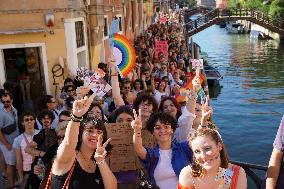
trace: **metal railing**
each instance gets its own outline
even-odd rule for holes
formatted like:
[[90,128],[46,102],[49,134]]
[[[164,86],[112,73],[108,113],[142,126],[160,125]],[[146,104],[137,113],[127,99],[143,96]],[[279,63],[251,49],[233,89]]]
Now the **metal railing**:
[[274,31],[284,35],[284,20],[279,20],[281,19],[274,18],[270,15],[256,10],[248,9],[228,9],[224,10],[218,9],[213,9],[213,10],[201,16],[197,17],[197,19],[193,20],[191,20],[185,24],[187,31],[192,31],[197,29],[206,25],[212,25],[221,21],[229,21],[235,19],[249,20],[256,23],[269,29],[274,29]]
[[247,177],[250,177],[254,183],[257,189],[260,189],[261,187],[261,185],[263,178],[261,178],[253,171],[255,170],[262,171],[266,172],[268,168],[267,167],[267,166],[260,165],[247,163],[243,162],[235,161],[231,161],[231,163],[241,166],[245,171],[247,175]]

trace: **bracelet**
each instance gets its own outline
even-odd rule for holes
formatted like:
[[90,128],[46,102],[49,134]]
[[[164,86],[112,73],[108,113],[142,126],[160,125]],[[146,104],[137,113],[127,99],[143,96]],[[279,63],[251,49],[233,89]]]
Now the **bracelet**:
[[96,162],[97,165],[101,165],[101,164],[105,163],[105,159],[102,160],[98,162]]
[[83,116],[81,117],[75,116],[72,112],[71,116],[71,120],[74,122],[81,122],[83,120]]
[[111,74],[111,76],[118,76],[118,74]]
[[77,116],[72,113],[71,114],[71,118],[72,116],[77,119],[82,119],[83,117],[84,116],[79,117]]

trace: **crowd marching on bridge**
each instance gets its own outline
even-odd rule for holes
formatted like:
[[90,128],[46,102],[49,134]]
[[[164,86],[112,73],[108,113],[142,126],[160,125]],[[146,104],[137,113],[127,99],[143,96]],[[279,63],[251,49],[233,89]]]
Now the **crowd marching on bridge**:
[[[212,118],[213,109],[210,103],[208,87],[204,70],[192,66],[188,44],[183,32],[182,17],[178,11],[174,14],[163,14],[167,19],[164,23],[160,23],[159,19],[134,41],[134,47],[137,55],[135,67],[126,77],[122,78],[117,69],[114,56],[106,63],[99,63],[95,71],[102,77],[100,81],[111,85],[111,90],[107,91],[103,98],[99,98],[98,93],[89,90],[94,86],[78,75],[70,75],[65,79],[59,95],[42,95],[40,102],[40,112],[24,111],[18,105],[16,109],[12,104],[17,104],[12,82],[7,81],[1,90],[0,117],[0,134],[1,166],[2,178],[6,178],[8,188],[24,188],[28,189],[41,188],[61,189],[66,188],[74,189],[103,188],[110,189],[119,188],[123,189],[150,188],[150,183],[154,188],[167,189],[206,189],[247,189],[247,179],[244,169],[229,162],[229,158],[221,136]],[[141,167],[128,170],[112,170],[109,159],[115,160],[117,151],[114,142],[110,138],[106,125],[112,123],[114,127],[120,124],[127,124],[131,130],[132,141],[130,151],[133,149]],[[267,188],[275,188],[280,170],[283,154],[283,134],[284,120],[282,120],[274,145],[267,177]],[[165,44],[166,50],[157,51],[156,46],[157,41]],[[143,170],[146,176],[140,176],[138,170]],[[145,135],[152,137],[153,142],[149,142]],[[127,137],[122,134],[121,138]]]

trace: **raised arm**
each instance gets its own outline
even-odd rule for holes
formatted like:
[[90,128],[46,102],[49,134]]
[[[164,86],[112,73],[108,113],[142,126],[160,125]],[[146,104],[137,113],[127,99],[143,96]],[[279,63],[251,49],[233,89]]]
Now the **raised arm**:
[[118,78],[118,73],[116,69],[115,62],[115,61],[116,60],[112,59],[110,64],[111,72],[111,80],[112,92],[112,96],[114,100],[114,102],[117,108],[118,107],[126,104],[124,103],[126,102],[124,102],[122,97],[120,93],[120,90]]
[[76,153],[75,149],[78,141],[79,128],[82,117],[88,110],[95,96],[94,92],[90,97],[86,97],[83,99],[79,100],[75,100],[74,104],[73,105],[71,120],[68,124],[66,129],[65,136],[62,142],[58,148],[57,154],[56,158],[54,162],[54,167],[53,171],[57,172],[55,173],[62,172],[67,172],[71,167],[75,159]]
[[143,147],[142,142],[141,130],[142,130],[141,112],[140,108],[139,111],[139,115],[137,116],[136,112],[133,108],[134,118],[135,118],[131,123],[131,125],[134,131],[133,137],[133,141],[134,147],[136,153],[139,157],[140,159],[145,160],[147,155],[147,152],[145,148]]

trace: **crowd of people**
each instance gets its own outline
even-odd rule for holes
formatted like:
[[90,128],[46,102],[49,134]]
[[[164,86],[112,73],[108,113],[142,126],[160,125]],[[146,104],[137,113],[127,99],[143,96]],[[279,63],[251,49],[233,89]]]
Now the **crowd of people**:
[[[24,188],[30,189],[37,188],[50,188],[54,189],[69,188],[82,188],[131,189],[139,187],[137,169],[130,172],[113,172],[105,160],[114,154],[111,153],[112,146],[105,127],[106,123],[116,123],[129,124],[133,130],[133,148],[142,165],[150,183],[161,189],[172,189],[176,188],[185,189],[209,188],[224,189],[243,189],[247,188],[246,174],[243,168],[230,163],[226,149],[219,132],[212,120],[213,109],[209,102],[208,88],[204,71],[192,69],[190,61],[191,57],[181,23],[181,15],[175,13],[162,15],[169,20],[165,23],[154,23],[140,36],[136,39],[134,45],[137,56],[136,66],[126,78],[120,78],[113,58],[108,63],[99,63],[98,68],[105,72],[104,79],[113,87],[101,100],[81,80],[75,76],[65,79],[61,93],[57,95],[45,95],[41,97],[39,112],[24,111],[20,116],[14,106],[13,96],[9,90],[1,90],[0,117],[0,144],[2,163],[1,168],[2,176],[7,178],[9,188],[15,188],[17,184]],[[280,167],[283,156],[283,123],[278,132],[270,164],[272,168],[268,175],[267,184],[270,188],[275,188],[279,168],[273,167]],[[155,52],[155,45],[156,41],[166,41],[168,45],[167,53]],[[155,140],[155,144],[151,146],[145,146],[142,135],[143,131],[147,131]],[[183,87],[191,90],[182,91]]]

